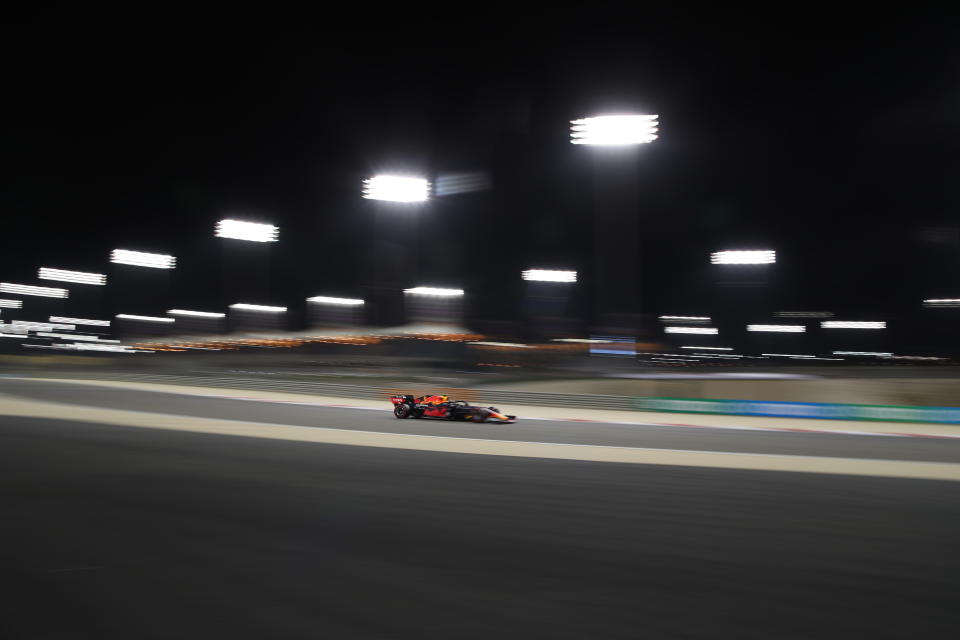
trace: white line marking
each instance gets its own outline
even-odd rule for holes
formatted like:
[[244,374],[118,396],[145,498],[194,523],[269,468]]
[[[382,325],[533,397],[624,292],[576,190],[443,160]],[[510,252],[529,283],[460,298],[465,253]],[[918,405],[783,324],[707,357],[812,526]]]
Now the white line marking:
[[549,443],[362,431],[204,418],[111,409],[98,409],[81,406],[22,400],[8,396],[0,398],[0,415],[48,418],[68,422],[85,422],[137,428],[144,428],[292,441],[434,452],[599,462],[610,462],[708,468],[849,475],[960,481],[960,464],[947,463],[838,458],[773,454],[746,454],[742,453]]
[[[531,420],[555,422],[575,422],[601,424],[610,424],[645,427],[710,429],[744,431],[756,431],[780,433],[809,433],[825,435],[845,435],[879,437],[908,438],[960,439],[960,434],[941,434],[823,429],[803,427],[763,427],[740,425],[709,425],[639,421],[622,421],[608,420],[546,417],[522,415],[518,417],[518,422]],[[314,402],[261,397],[226,395],[217,392],[225,389],[213,387],[201,387],[189,390],[182,386],[151,382],[138,382],[33,378],[18,376],[9,376],[15,379],[34,382],[44,382],[106,386],[119,389],[131,384],[150,387],[171,387],[139,389],[148,392],[266,403],[376,411],[392,411],[389,407],[384,408],[335,403]],[[246,389],[236,389],[241,392],[252,390]],[[273,390],[272,393],[286,393]]]

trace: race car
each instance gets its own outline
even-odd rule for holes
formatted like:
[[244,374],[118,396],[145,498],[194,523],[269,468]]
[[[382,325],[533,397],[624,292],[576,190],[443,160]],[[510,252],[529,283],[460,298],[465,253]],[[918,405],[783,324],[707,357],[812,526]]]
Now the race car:
[[422,396],[418,398],[412,395],[395,395],[390,398],[394,406],[394,414],[397,419],[414,418],[434,418],[458,421],[484,422],[489,421],[504,424],[511,424],[515,422],[517,416],[504,414],[496,407],[484,407],[474,406],[463,400],[451,401],[444,395],[436,395]]

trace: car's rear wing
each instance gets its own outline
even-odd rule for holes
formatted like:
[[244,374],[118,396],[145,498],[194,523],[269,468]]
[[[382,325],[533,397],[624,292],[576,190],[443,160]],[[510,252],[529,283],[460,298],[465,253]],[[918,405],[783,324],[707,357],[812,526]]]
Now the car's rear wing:
[[390,398],[392,403],[395,405],[408,403],[413,404],[415,403],[415,399],[413,395],[395,395]]

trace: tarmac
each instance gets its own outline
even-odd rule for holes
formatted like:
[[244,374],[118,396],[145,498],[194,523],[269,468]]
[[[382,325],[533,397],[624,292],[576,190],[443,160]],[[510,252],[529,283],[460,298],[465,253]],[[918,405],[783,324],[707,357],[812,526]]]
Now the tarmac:
[[[623,424],[639,424],[696,428],[771,431],[786,431],[903,437],[960,438],[960,425],[941,424],[787,418],[630,411],[598,409],[552,407],[499,404],[499,408],[506,413],[517,415],[519,419],[568,420]],[[244,398],[278,402],[304,403],[320,406],[350,407],[386,410],[390,408],[388,398],[382,401],[365,399],[334,397],[272,391],[245,390],[134,382],[61,379],[46,378],[52,382],[151,391],[169,392],[190,395],[226,398]]]

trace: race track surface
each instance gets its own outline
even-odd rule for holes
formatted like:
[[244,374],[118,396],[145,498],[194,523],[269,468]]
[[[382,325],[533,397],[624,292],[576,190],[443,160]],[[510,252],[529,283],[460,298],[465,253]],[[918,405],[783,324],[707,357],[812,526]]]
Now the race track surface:
[[[955,598],[960,590],[960,482],[458,454],[192,433],[43,418],[0,416],[3,522],[0,551],[7,584],[0,634],[2,638],[699,638],[954,637],[960,618]],[[808,434],[697,430],[543,421],[491,426],[393,419],[388,412],[325,408],[0,379],[0,395],[31,401],[298,426],[521,441],[948,463],[960,461],[957,441]]]

